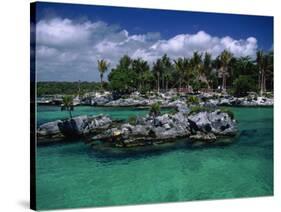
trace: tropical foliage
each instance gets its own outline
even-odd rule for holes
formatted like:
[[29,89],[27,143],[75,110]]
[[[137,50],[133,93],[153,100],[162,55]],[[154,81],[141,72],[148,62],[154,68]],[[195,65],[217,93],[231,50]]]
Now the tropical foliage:
[[62,105],[61,109],[62,111],[65,110],[69,112],[69,115],[72,120],[72,114],[71,110],[72,112],[74,108],[73,105],[73,96],[69,95],[67,95],[63,97]]
[[98,65],[98,70],[100,74],[101,86],[103,89],[103,77],[106,71],[108,70],[109,64],[106,60],[102,59],[97,61]]
[[203,53],[196,52],[190,57],[171,58],[166,54],[152,62],[146,61],[142,58],[134,59],[125,54],[112,69],[108,75],[108,82],[103,82],[104,73],[109,69],[109,63],[104,59],[97,61],[100,78],[100,83],[75,82],[71,83],[62,82],[60,83],[56,82],[52,83],[44,82],[38,83],[37,91],[38,95],[55,94],[76,94],[78,85],[81,93],[97,90],[109,90],[123,94],[127,94],[136,91],[138,91],[144,94],[151,91],[166,91],[172,88],[188,93],[200,91],[216,91],[231,92],[238,96],[243,96],[252,91],[259,91],[261,95],[266,92],[273,90],[273,52],[269,52],[257,51],[256,58],[246,57],[235,57],[229,50],[224,50],[216,58],[207,52]]

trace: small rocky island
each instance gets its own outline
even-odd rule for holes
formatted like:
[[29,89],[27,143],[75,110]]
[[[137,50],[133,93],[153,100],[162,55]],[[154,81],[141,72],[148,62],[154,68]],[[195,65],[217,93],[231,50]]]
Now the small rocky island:
[[189,107],[186,103],[178,101],[172,112],[160,114],[160,103],[156,103],[152,105],[148,114],[143,117],[132,117],[127,121],[112,120],[109,116],[102,115],[94,116],[80,116],[68,119],[63,121],[59,120],[46,123],[40,126],[37,131],[38,137],[38,143],[50,142],[57,141],[65,137],[69,138],[74,137],[83,137],[86,143],[93,145],[100,143],[114,147],[124,148],[129,147],[143,146],[159,144],[169,142],[175,142],[177,139],[182,138],[192,142],[214,143],[222,137],[231,137],[236,135],[238,131],[236,123],[232,113],[228,110],[201,106],[200,105]]

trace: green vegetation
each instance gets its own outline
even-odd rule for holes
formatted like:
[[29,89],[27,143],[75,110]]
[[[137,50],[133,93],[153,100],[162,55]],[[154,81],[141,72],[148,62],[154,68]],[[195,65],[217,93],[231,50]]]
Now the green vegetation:
[[235,79],[233,84],[234,88],[233,93],[235,96],[242,97],[247,96],[249,91],[256,91],[256,86],[254,81],[250,76],[244,75],[242,75]]
[[221,76],[222,80],[222,90],[225,91],[226,89],[226,79],[229,75],[229,68],[231,60],[233,56],[229,51],[225,50],[224,50],[219,57],[219,58],[221,65],[220,69],[219,70],[219,75]]
[[138,116],[133,115],[131,116],[129,116],[128,119],[128,123],[132,125],[136,125],[137,117]]
[[194,106],[192,107],[191,108],[191,109],[189,113],[190,114],[195,114],[201,112],[211,112],[214,110],[208,107],[200,106]]
[[271,52],[268,54],[264,54],[264,52],[260,51],[258,51],[257,54],[257,59],[256,59],[258,70],[260,74],[259,76],[259,80],[258,84],[260,91],[260,95],[263,95],[264,92],[266,92],[267,86],[267,79],[268,77],[272,79],[273,81],[273,52]]
[[64,110],[68,111],[71,119],[72,119],[72,115],[71,111],[75,110],[74,109],[73,104],[73,96],[69,95],[67,95],[63,97],[63,104],[61,108],[62,112]]
[[246,95],[249,92],[259,90],[261,95],[269,91],[273,91],[273,52],[265,52],[259,51],[255,60],[249,57],[235,57],[229,51],[225,50],[215,58],[207,52],[204,53],[194,52],[190,58],[184,57],[170,59],[166,54],[150,63],[141,58],[134,59],[125,54],[119,61],[116,66],[112,68],[108,76],[108,82],[103,82],[104,73],[108,70],[109,66],[108,62],[104,60],[97,61],[101,81],[100,83],[80,82],[39,82],[37,88],[38,96],[44,95],[63,94],[76,94],[78,89],[79,95],[94,90],[110,90],[120,94],[128,94],[137,90],[143,94],[152,91],[166,91],[174,87],[179,91],[187,93],[201,91],[218,91],[229,92],[233,91],[233,95],[240,96]]
[[[37,96],[50,95],[62,94],[63,95],[73,95],[71,94],[79,95],[83,95],[84,93],[99,90],[101,89],[101,85],[100,83],[92,82],[38,82],[37,85]],[[104,84],[104,88],[106,84]],[[79,92],[80,89],[80,94]]]
[[[150,68],[147,62],[142,59],[132,59],[126,55],[120,59],[119,64],[111,72],[109,76],[109,84],[111,89],[123,93],[127,93],[138,90],[143,93],[154,90],[158,92],[162,91],[166,91],[171,88],[177,88],[179,91],[185,89],[185,92],[190,92],[191,88],[195,92],[200,91],[217,90],[219,85],[222,91],[231,91],[235,90],[234,94],[240,96],[252,91],[256,91],[256,88],[262,89],[262,93],[268,90],[273,90],[273,52],[263,53],[254,60],[249,57],[245,57],[235,58],[229,51],[225,50],[217,57],[213,59],[212,54],[195,52],[191,58],[179,58],[172,60],[166,55],[156,60]],[[251,80],[246,87],[244,82],[246,78]]]
[[234,113],[230,110],[226,108],[222,108],[219,110],[223,113],[227,113],[231,119],[234,119]]
[[100,74],[101,85],[102,90],[103,88],[103,79],[104,73],[108,70],[109,64],[108,62],[102,59],[103,60],[99,60],[97,61],[98,65],[98,69]]
[[199,104],[200,100],[197,96],[188,96],[187,101],[187,105],[195,105]]
[[[199,106],[195,106],[191,107],[191,109],[189,113],[189,115],[196,114],[202,112],[212,112],[216,110],[214,109],[209,107]],[[219,110],[223,113],[227,113],[231,119],[234,119],[234,113],[230,110],[226,108],[222,108]]]
[[150,115],[155,117],[160,115],[161,113],[161,103],[159,102],[152,104],[149,112]]

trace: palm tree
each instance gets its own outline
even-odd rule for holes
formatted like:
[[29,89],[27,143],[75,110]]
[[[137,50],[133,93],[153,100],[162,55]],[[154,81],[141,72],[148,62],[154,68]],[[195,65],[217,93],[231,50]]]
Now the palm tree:
[[204,56],[203,64],[202,73],[203,82],[204,80],[207,84],[208,88],[210,88],[210,84],[208,78],[209,80],[212,70],[212,57],[210,53],[206,52]]
[[264,91],[263,87],[264,65],[264,57],[263,50],[262,52],[261,50],[256,53],[256,61],[258,68],[259,73],[258,86],[260,90],[260,95],[264,94],[263,93],[263,89]]
[[179,83],[179,88],[183,87],[182,86],[182,82],[184,77],[185,71],[185,59],[181,58],[176,59],[178,60],[174,60],[175,67],[177,74],[179,77],[178,81]]
[[63,97],[62,105],[61,110],[64,111],[62,110],[67,110],[69,113],[71,119],[72,119],[72,115],[71,110],[72,112],[74,108],[73,105],[73,96],[69,95],[67,95]]
[[273,75],[273,52],[267,53],[269,54],[264,54],[264,52],[262,51],[258,51],[257,54],[256,58],[256,62],[258,67],[259,73],[259,81],[260,95],[262,96],[265,91],[266,93],[266,85],[267,77],[272,77]]
[[138,77],[138,83],[137,81],[138,86],[137,86],[139,91],[141,91],[143,87],[144,81],[144,76],[147,71],[149,71],[149,67],[148,62],[143,60],[139,58],[135,60],[133,60],[132,64],[132,68],[136,73]]
[[106,60],[102,59],[97,61],[98,63],[98,68],[100,75],[101,84],[101,88],[103,88],[103,77],[104,73],[108,70],[109,64]]
[[162,88],[165,88],[166,92],[168,89],[169,81],[171,80],[172,70],[173,67],[169,57],[168,57],[166,53],[161,59],[162,65],[163,65],[162,84]]
[[155,62],[157,63],[154,63],[153,67],[153,71],[156,76],[156,85],[157,91],[159,94],[160,90],[160,78],[163,70],[162,63],[160,59],[159,59]]
[[229,65],[231,60],[233,56],[232,53],[226,50],[225,50],[220,54],[219,58],[221,63],[221,67],[219,71],[219,73],[222,79],[222,90],[225,91],[226,89],[226,77],[230,74],[228,73],[229,67]]
[[191,64],[195,73],[197,74],[198,78],[199,79],[203,69],[202,68],[202,54],[200,54],[196,51],[197,52],[194,52],[192,57],[191,60]]

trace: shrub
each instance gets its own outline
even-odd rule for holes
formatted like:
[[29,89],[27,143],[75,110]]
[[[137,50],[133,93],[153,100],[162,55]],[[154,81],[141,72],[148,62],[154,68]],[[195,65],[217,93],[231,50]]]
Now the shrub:
[[199,84],[200,82],[200,87],[201,89],[205,89],[208,88],[208,84],[204,81],[200,81]]
[[273,98],[273,94],[270,92],[266,92],[265,94],[264,92],[264,96],[267,98]]
[[192,81],[191,84],[193,91],[196,92],[200,89],[200,82],[198,81]]
[[227,113],[233,121],[234,117],[234,113],[230,110],[226,108],[223,108],[219,110],[223,113]]
[[173,96],[172,99],[172,101],[175,101],[180,99],[180,96]]
[[248,92],[257,90],[256,89],[256,88],[254,80],[250,77],[246,75],[242,75],[234,81],[233,86],[234,84],[233,94],[236,96],[240,97],[247,96]]
[[132,125],[136,125],[137,120],[137,116],[133,115],[128,118],[128,123]]
[[192,107],[189,113],[190,114],[195,114],[201,112],[211,112],[214,110],[208,107],[200,106],[195,106],[193,107]]
[[193,104],[199,104],[200,101],[198,97],[196,96],[188,96],[187,101],[187,103],[188,105]]
[[161,105],[161,103],[159,102],[155,102],[157,103],[152,104],[150,109],[149,114],[153,116],[157,116],[160,115]]

